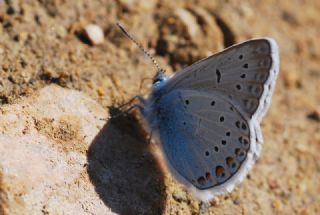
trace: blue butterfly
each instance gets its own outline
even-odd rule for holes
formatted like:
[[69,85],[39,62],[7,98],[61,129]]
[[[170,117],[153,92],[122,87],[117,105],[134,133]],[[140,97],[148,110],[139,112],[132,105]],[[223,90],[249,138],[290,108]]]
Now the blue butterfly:
[[274,39],[268,38],[253,39],[230,47],[221,52],[193,64],[176,73],[171,77],[167,78],[164,72],[150,55],[124,30],[122,26],[118,25],[154,62],[159,69],[153,80],[153,89],[146,99],[140,97],[139,107],[143,117],[143,121],[150,130],[159,144],[171,172],[176,178],[193,192],[196,197],[203,201],[208,201],[217,195],[232,191],[236,185],[242,181],[252,167],[259,156],[263,140],[260,125],[261,120],[269,107],[279,70],[279,56],[278,47]]

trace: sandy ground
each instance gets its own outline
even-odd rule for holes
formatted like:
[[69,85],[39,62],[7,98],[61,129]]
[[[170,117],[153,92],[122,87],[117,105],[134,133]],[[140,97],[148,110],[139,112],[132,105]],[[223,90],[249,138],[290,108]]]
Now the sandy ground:
[[[261,1],[186,1],[153,0],[149,1],[121,0],[114,1],[60,0],[0,1],[0,104],[12,104],[51,83],[67,88],[79,90],[93,98],[106,108],[115,107],[138,94],[145,95],[150,89],[150,80],[141,81],[146,78],[151,78],[155,73],[155,68],[141,53],[119,30],[115,24],[118,20],[122,21],[142,44],[153,52],[160,64],[170,73],[235,43],[255,37],[268,36],[276,39],[280,47],[281,69],[271,107],[262,124],[265,141],[261,157],[245,181],[233,193],[218,197],[208,205],[198,202],[167,174],[159,169],[155,157],[150,153],[146,138],[136,122],[131,118],[120,118],[114,122],[108,122],[103,131],[109,135],[107,145],[97,137],[90,147],[87,156],[91,163],[88,169],[89,176],[104,204],[115,212],[122,214],[277,214],[320,214],[320,123],[320,17],[320,2],[316,0],[304,1],[277,1],[273,0]],[[92,47],[82,33],[82,29],[89,23],[95,23],[102,27],[106,36],[105,41],[100,45]],[[115,177],[110,184],[102,184],[94,177],[99,174],[94,160],[103,159]],[[185,18],[182,14],[189,14]]]

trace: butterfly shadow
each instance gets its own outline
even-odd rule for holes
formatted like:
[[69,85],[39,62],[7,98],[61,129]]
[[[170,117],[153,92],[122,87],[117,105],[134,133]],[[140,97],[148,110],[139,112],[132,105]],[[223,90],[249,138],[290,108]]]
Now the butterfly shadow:
[[[165,195],[164,182],[164,178],[156,161],[154,156],[150,153],[147,141],[144,134],[137,121],[133,117],[117,116],[116,118],[109,120],[100,131],[91,144],[87,153],[88,165],[87,170],[91,181],[95,187],[96,191],[106,206],[110,208],[113,212],[120,214],[162,214],[164,210]],[[112,117],[120,112],[115,108],[110,108],[110,113]]]

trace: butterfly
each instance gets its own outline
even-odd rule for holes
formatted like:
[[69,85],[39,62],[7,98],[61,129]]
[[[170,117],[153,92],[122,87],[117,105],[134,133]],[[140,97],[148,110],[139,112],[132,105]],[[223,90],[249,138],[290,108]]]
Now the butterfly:
[[270,104],[279,70],[279,55],[277,43],[272,38],[257,38],[230,47],[218,53],[197,62],[183,69],[170,77],[166,77],[163,70],[159,68],[153,80],[152,90],[146,99],[140,98],[139,108],[143,117],[143,121],[151,131],[161,148],[169,169],[176,179],[185,185],[199,200],[208,201],[220,194],[230,192],[243,180],[258,158],[260,153],[263,140],[260,123]]

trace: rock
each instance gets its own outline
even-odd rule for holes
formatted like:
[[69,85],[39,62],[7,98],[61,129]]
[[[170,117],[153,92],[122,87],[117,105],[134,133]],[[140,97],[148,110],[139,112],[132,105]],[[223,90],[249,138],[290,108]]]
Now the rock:
[[210,202],[211,206],[218,206],[220,203],[220,201],[218,197],[214,197]]
[[318,108],[310,112],[307,116],[308,119],[318,122],[320,122],[320,108]]
[[57,37],[61,39],[65,38],[66,34],[67,36],[67,32],[66,30],[63,26],[59,25],[57,27],[56,25],[55,32]]
[[235,205],[239,205],[243,202],[238,198],[237,198],[233,200],[233,202]]
[[204,214],[204,213],[208,212],[208,210],[210,207],[210,203],[208,202],[201,202],[200,205],[200,214]]
[[138,11],[140,10],[145,11],[152,10],[156,5],[156,1],[154,0],[119,0],[119,4],[124,8],[129,11]]
[[223,45],[224,37],[223,39],[223,34],[214,17],[206,10],[200,7],[193,7],[195,8],[190,8],[190,9],[196,17],[199,23],[203,23],[200,26],[205,34],[198,43],[203,43],[199,45],[205,46],[204,44],[205,42],[207,47],[210,47],[210,49],[206,55],[209,56],[213,54],[215,52],[220,51],[224,48]]
[[290,89],[297,88],[301,87],[301,81],[299,76],[298,73],[293,70],[292,71],[288,71],[284,72],[284,80],[286,87],[288,87]]
[[187,33],[191,40],[195,42],[197,41],[200,34],[201,33],[200,28],[194,15],[187,10],[186,10],[182,8],[177,8],[174,13],[181,23],[183,23]]
[[159,38],[156,49],[160,55],[169,55],[170,59],[173,64],[174,70],[178,70],[197,61],[207,57],[213,53],[222,50],[224,42],[224,38],[222,32],[213,15],[208,11],[200,7],[189,7],[185,8],[176,6],[178,7],[172,12],[165,12],[161,11],[162,23],[159,30]]
[[15,39],[22,45],[27,41],[29,34],[28,32],[21,32],[17,35],[16,35]]
[[112,214],[111,210],[102,202],[89,179],[86,168],[87,159],[86,152],[90,144],[105,123],[99,118],[107,118],[107,111],[101,107],[98,103],[79,92],[65,89],[52,85],[40,90],[37,94],[23,100],[16,104],[1,106],[0,111],[0,204],[0,214],[11,214]]
[[103,87],[99,86],[101,87],[96,88],[98,89],[96,90],[99,96],[104,96],[105,95],[105,91]]
[[195,213],[199,211],[199,202],[197,201],[191,201],[190,205],[192,209]]
[[274,200],[272,203],[272,207],[277,211],[280,212],[278,211],[282,211],[283,207],[283,206],[280,200]]
[[301,215],[309,215],[310,214],[308,210],[308,208],[303,208],[300,212]]
[[306,153],[310,152],[310,149],[308,145],[304,143],[299,142],[295,145],[295,149],[300,153]]
[[275,189],[279,188],[279,184],[277,180],[275,179],[269,179],[268,181],[268,185],[270,189]]
[[181,190],[177,190],[172,193],[174,194],[172,194],[174,199],[179,202],[187,202],[188,198],[187,200],[187,193],[184,191]]
[[92,24],[88,24],[84,29],[84,36],[89,40],[92,45],[96,45],[101,44],[104,40],[104,33],[101,27],[97,25]]

